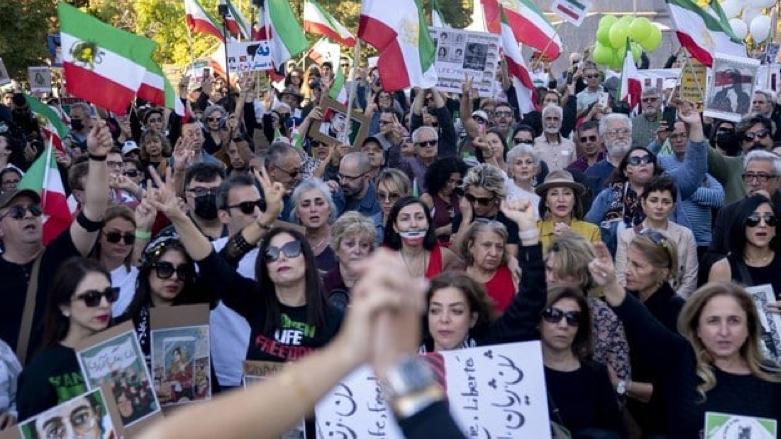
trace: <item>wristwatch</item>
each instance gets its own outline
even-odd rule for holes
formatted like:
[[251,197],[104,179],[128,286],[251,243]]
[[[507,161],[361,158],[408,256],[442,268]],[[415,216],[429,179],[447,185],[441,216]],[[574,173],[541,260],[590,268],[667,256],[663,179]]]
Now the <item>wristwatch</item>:
[[405,356],[388,370],[386,377],[385,389],[391,406],[397,419],[401,420],[409,418],[434,403],[444,398],[444,393],[437,383],[433,372],[424,360],[416,356]]
[[627,381],[622,379],[618,381],[616,388],[616,393],[620,396],[625,396],[627,392]]

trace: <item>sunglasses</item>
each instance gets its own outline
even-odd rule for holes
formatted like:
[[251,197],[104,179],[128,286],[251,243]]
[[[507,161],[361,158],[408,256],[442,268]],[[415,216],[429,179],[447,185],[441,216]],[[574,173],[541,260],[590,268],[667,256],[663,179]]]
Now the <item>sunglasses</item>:
[[598,74],[587,74],[589,75],[584,75],[584,77],[590,79],[599,78],[600,75]]
[[438,140],[429,140],[427,141],[423,141],[415,143],[419,146],[424,147],[433,147],[437,145],[438,144]]
[[175,272],[178,279],[184,282],[188,281],[193,275],[193,270],[190,266],[183,264],[175,267],[171,262],[163,262],[152,263],[152,267],[155,271],[158,278],[163,279],[168,279],[172,277]]
[[475,122],[481,125],[483,125],[487,122],[486,121],[479,117],[476,116],[472,118]]
[[644,103],[652,103],[657,101],[659,99],[655,97],[650,97],[648,98],[643,98],[642,101]]
[[534,144],[534,140],[517,138],[514,138],[513,141],[514,145],[527,144]]
[[393,203],[394,203],[400,198],[400,194],[396,192],[392,192],[388,193],[380,191],[377,191],[376,194],[378,200],[381,201],[387,201]]
[[221,118],[219,117],[209,117],[206,119],[210,122],[219,122]]
[[266,249],[265,255],[266,255],[267,262],[274,262],[278,260],[280,256],[283,252],[287,260],[289,259],[297,257],[301,254],[302,250],[301,246],[301,242],[297,241],[290,241],[282,246],[281,248],[270,246]]
[[764,129],[754,132],[746,132],[744,135],[745,139],[754,141],[753,140],[756,138],[760,139],[764,139],[770,135],[770,131]]
[[15,205],[10,207],[6,213],[0,215],[0,219],[7,217],[15,219],[20,219],[24,218],[28,210],[33,217],[37,217],[41,216],[43,212],[41,206],[37,204],[31,204],[29,205]]
[[102,291],[96,290],[89,290],[75,297],[74,300],[82,300],[87,307],[92,308],[99,306],[104,296],[109,304],[116,302],[118,298],[120,289],[116,287],[109,287]]
[[138,170],[132,169],[134,170],[128,170],[124,171],[124,175],[133,178],[137,177],[139,175]]
[[554,307],[549,307],[542,312],[542,318],[547,322],[553,324],[558,324],[565,318],[568,326],[575,328],[579,326],[581,319],[581,312],[577,311],[572,311],[566,312]]
[[256,207],[262,211],[266,211],[266,201],[261,198],[255,201],[247,201],[232,205],[226,206],[229,208],[238,208],[243,213],[248,215],[254,213]]
[[753,228],[758,226],[763,219],[765,223],[768,227],[773,227],[777,225],[778,221],[777,217],[770,213],[766,213],[761,215],[755,213],[746,218],[746,226]]
[[468,202],[473,204],[476,203],[479,205],[483,206],[487,206],[491,204],[497,198],[495,197],[478,197],[471,195],[473,194],[466,193],[465,197]]
[[589,142],[596,142],[598,138],[596,135],[592,135],[590,136],[586,136],[580,137],[580,142],[584,143]]
[[218,191],[218,188],[211,188],[195,187],[186,190],[190,192],[197,198],[209,195],[216,195]]
[[132,233],[123,233],[116,231],[112,231],[110,232],[104,232],[104,235],[109,243],[116,244],[123,240],[126,245],[133,245],[135,242],[135,235]]
[[630,165],[636,166],[642,164],[648,164],[652,162],[652,157],[649,155],[645,155],[643,156],[635,156],[629,157],[627,163]]

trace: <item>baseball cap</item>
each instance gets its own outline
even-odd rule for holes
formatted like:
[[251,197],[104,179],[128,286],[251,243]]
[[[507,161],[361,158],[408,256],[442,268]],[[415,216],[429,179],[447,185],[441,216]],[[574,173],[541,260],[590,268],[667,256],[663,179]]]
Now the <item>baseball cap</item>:
[[484,120],[485,121],[490,121],[486,112],[482,110],[477,110],[473,112],[472,113],[472,117],[478,117]]
[[17,197],[25,195],[33,199],[35,203],[40,203],[40,197],[38,193],[31,189],[13,189],[15,190],[6,191],[0,195],[0,208],[4,208],[8,205]]
[[140,150],[140,148],[138,147],[136,142],[132,140],[127,140],[124,144],[121,150],[121,154],[124,156],[131,152],[136,150]]

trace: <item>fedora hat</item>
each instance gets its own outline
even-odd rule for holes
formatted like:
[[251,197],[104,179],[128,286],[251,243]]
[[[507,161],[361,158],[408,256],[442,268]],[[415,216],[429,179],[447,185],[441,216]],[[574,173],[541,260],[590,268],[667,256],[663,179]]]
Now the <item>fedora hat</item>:
[[569,187],[579,196],[583,195],[586,189],[582,184],[575,182],[571,173],[564,170],[557,170],[549,173],[546,177],[543,183],[535,188],[535,192],[542,197],[550,188],[557,187]]

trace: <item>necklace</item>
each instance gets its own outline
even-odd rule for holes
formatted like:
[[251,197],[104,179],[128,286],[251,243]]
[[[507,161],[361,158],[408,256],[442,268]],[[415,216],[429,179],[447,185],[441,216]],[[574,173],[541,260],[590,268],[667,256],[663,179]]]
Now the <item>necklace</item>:
[[316,250],[322,246],[329,237],[330,236],[325,236],[317,242],[312,244],[310,239],[310,244],[313,250],[313,252],[317,253],[317,251]]
[[776,253],[771,251],[769,254],[763,257],[757,258],[751,258],[747,256],[744,255],[745,263],[755,265],[759,264],[763,264],[767,263],[774,255]]
[[[425,271],[427,266],[427,257],[425,249],[423,255],[423,262],[422,266],[417,266],[414,271],[408,262],[404,252],[400,250],[401,255],[404,263],[407,269],[409,274],[414,277],[422,277],[425,275]],[[418,258],[416,257],[412,259],[413,264]],[[421,268],[420,270],[417,268]]]

